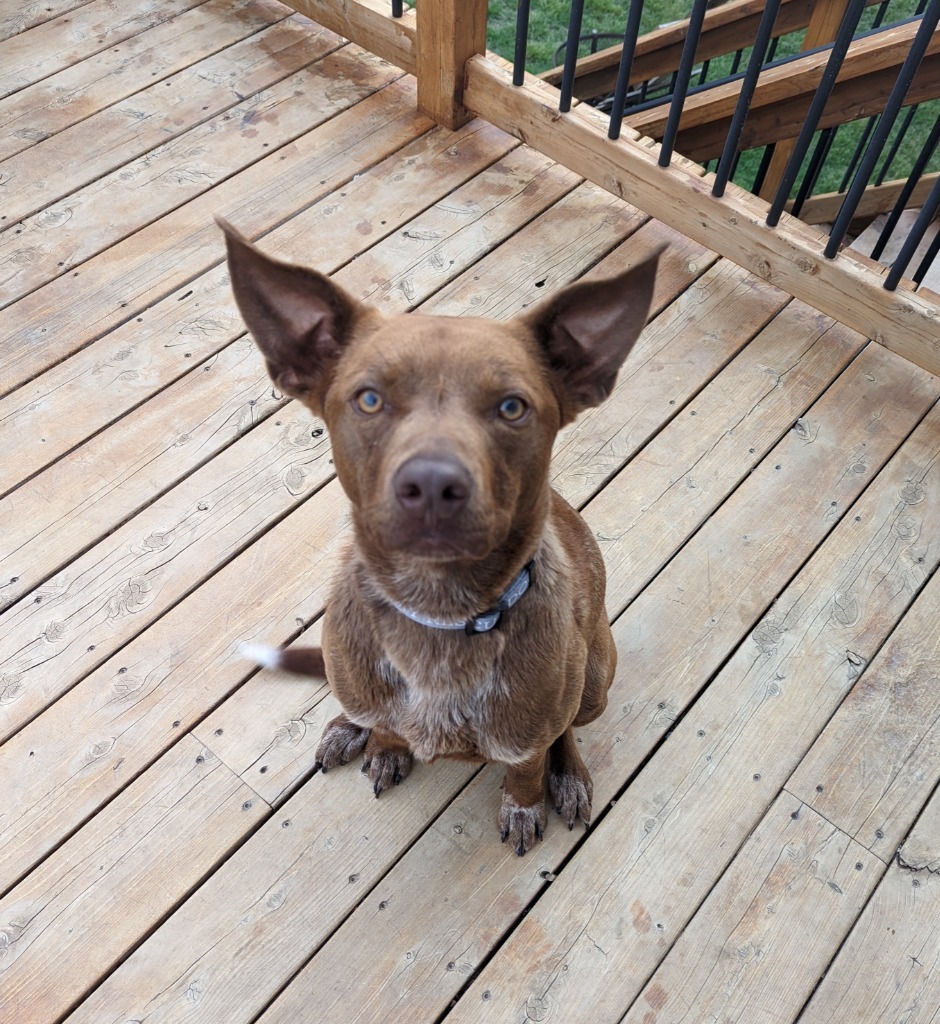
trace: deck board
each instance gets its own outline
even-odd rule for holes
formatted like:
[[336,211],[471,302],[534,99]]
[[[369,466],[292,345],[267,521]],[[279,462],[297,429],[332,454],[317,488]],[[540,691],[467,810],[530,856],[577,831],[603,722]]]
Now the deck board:
[[[0,178],[9,188],[0,231],[0,528],[0,976],[4,1016],[23,1024],[141,1020],[282,1024],[299,1020],[660,1022],[689,1015],[755,1022],[861,1020],[867,1008],[917,1024],[933,1020],[939,992],[936,871],[940,856],[936,687],[940,494],[940,382],[479,121],[449,135],[414,111],[414,81],[270,0],[150,0],[113,7],[111,0],[0,6]],[[376,801],[354,767],[312,776],[318,734],[338,707],[326,684],[253,669],[236,654],[240,641],[316,643],[330,577],[350,523],[322,424],[273,390],[229,293],[218,213],[275,255],[312,263],[380,309],[511,317],[572,279],[616,273],[668,241],[649,323],[608,401],[559,435],[552,483],[581,509],[603,547],[620,662],[607,712],[578,735],[595,783],[595,824],[569,832],[553,814],[544,842],[522,860],[500,844],[494,823],[502,770],[455,763],[419,764],[405,786]]]

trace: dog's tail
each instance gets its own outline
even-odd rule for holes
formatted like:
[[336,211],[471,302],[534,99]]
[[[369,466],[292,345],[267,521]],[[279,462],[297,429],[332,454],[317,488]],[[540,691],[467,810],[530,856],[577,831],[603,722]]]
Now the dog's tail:
[[267,669],[276,669],[300,675],[326,679],[325,665],[322,648],[318,647],[294,648],[279,648],[257,643],[246,642],[240,645],[239,654]]

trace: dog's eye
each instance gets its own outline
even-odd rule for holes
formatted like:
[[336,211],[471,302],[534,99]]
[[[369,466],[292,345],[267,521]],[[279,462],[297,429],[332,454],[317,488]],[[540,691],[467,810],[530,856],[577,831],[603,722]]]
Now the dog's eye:
[[384,401],[379,393],[372,389],[364,389],[357,394],[355,400],[357,406],[359,410],[367,414],[373,414],[378,412],[384,407]]
[[511,422],[516,422],[522,419],[522,418],[528,410],[528,405],[520,398],[515,396],[511,396],[504,399],[499,405],[498,410],[500,417],[505,420]]

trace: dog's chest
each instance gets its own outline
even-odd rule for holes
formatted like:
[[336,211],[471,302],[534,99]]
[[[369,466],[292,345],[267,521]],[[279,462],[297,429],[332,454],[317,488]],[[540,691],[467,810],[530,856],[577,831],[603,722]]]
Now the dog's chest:
[[430,667],[413,664],[396,667],[389,658],[383,658],[378,669],[393,691],[394,697],[385,711],[388,727],[408,742],[417,758],[426,761],[448,756],[476,757],[508,763],[525,760],[532,752],[497,739],[494,724],[506,704],[506,692],[497,663],[475,671],[454,672],[453,666],[438,664]]

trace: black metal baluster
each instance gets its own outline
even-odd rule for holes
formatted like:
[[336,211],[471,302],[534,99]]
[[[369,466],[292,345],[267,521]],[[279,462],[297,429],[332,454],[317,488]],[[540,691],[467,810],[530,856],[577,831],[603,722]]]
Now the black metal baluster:
[[401,18],[403,15],[403,0],[391,0],[392,12],[393,18]]
[[570,111],[575,78],[583,14],[584,0],[572,0],[571,6],[564,64],[559,105],[559,111],[563,113]]
[[[630,0],[619,67],[609,125],[608,136],[611,140],[616,140],[620,134],[632,67],[643,8],[643,0]],[[643,92],[647,83],[643,83]]]
[[822,130],[793,204],[791,211],[792,215],[798,217],[806,200],[815,186],[832,145],[838,126]]
[[881,168],[876,177],[875,182],[876,185],[882,185],[901,144],[906,135],[918,107],[918,104],[914,104],[909,107],[904,120],[895,137]]
[[878,116],[873,116],[868,119],[867,124],[857,144],[838,189],[837,192],[845,192],[853,176],[873,130]]
[[765,146],[751,190],[754,195],[758,194],[762,187],[773,156],[776,145],[772,143]]
[[930,0],[925,10],[919,27],[887,102],[833,225],[824,254],[827,258],[834,258],[851,222],[879,154],[882,150],[913,79],[940,18],[940,0]]
[[529,24],[530,0],[518,0],[517,10],[513,70],[513,85],[520,86],[524,83]]
[[770,226],[777,225],[788,198],[799,169],[807,152],[826,104],[828,100],[863,10],[865,0],[851,0],[846,10],[819,85],[813,97],[805,120],[783,174],[780,184],[772,201],[766,222]]
[[933,239],[925,255],[913,277],[916,284],[920,285],[929,269],[940,254],[940,230],[938,230]]
[[772,35],[774,25],[780,4],[780,0],[767,0],[758,28],[751,56],[746,69],[735,109],[719,162],[713,187],[712,194],[719,197],[723,195],[727,183],[733,172],[733,166],[744,125]]
[[698,44],[707,7],[707,0],[694,0],[690,16],[688,29],[680,59],[679,69],[676,74],[674,90],[663,138],[660,146],[659,165],[666,168],[670,164],[683,107],[694,63],[696,49]]
[[[892,265],[884,283],[884,288],[888,290],[895,290],[907,266],[924,236],[927,228],[940,209],[940,177],[934,185],[897,257]],[[929,264],[925,259],[918,271],[922,276]]]
[[879,259],[899,220],[918,182],[922,176],[937,146],[940,142],[940,117],[935,122],[912,168],[911,173],[902,189],[870,256],[875,260]]

